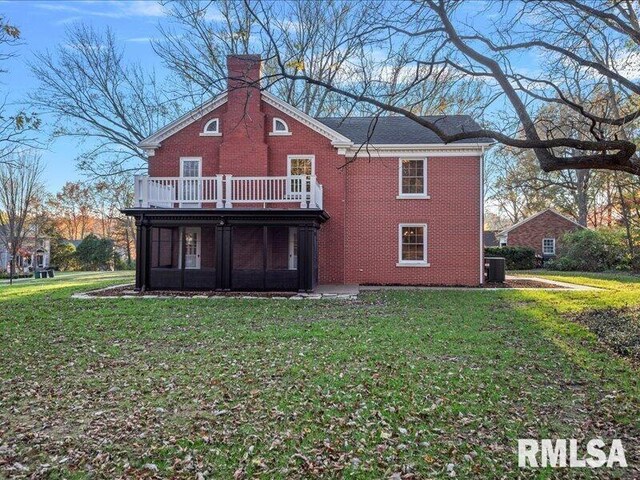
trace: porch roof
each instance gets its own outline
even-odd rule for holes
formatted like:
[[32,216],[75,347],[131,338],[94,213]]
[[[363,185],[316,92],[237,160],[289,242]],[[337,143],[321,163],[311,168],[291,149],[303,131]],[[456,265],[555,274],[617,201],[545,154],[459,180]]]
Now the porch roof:
[[226,209],[212,208],[208,209],[198,208],[128,208],[120,210],[124,214],[135,217],[138,222],[147,221],[151,223],[159,223],[179,225],[200,224],[223,224],[284,225],[293,225],[314,223],[319,224],[326,222],[330,217],[327,212],[321,209],[266,208]]

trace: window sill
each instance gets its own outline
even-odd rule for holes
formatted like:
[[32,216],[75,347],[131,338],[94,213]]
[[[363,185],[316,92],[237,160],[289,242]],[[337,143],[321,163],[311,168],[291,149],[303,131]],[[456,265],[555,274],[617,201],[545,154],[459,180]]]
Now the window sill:
[[424,194],[401,194],[396,196],[396,199],[431,199],[430,195]]
[[398,262],[397,264],[396,262],[396,267],[430,267],[430,263],[426,262]]
[[205,137],[217,137],[222,136],[222,133],[220,132],[202,132],[198,135]]
[[269,132],[269,136],[291,136],[292,134],[292,132]]

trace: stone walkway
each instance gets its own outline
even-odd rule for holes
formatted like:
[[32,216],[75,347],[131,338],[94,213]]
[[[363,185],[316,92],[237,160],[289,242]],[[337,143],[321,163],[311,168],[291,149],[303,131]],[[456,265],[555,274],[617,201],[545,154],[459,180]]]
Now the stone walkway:
[[[151,292],[141,295],[134,291],[131,284],[125,285],[118,285],[88,292],[76,293],[72,295],[72,298],[79,299],[120,299],[125,298],[130,299],[134,298],[143,299],[209,299],[213,300],[226,298],[245,299],[301,300],[356,300],[359,293],[359,289],[357,285],[320,285],[313,293],[298,293],[294,295],[285,296],[271,295],[273,296],[257,295],[253,295],[249,292],[245,293],[237,291],[237,295],[222,295],[198,293],[194,292],[194,295],[183,295],[155,294]],[[123,290],[121,295],[100,295],[101,292],[107,292],[114,289],[121,289],[124,287],[131,287],[131,290]]]
[[140,295],[131,288],[131,290],[124,290],[122,295],[95,295],[109,290],[131,286],[130,284],[113,286],[94,291],[74,294],[71,298],[82,299],[129,298],[158,299],[209,299],[214,300],[228,298],[256,299],[293,300],[356,300],[361,291],[400,290],[406,291],[411,290],[488,291],[531,290],[540,290],[559,291],[558,287],[568,290],[579,291],[598,291],[603,289],[594,287],[569,283],[533,276],[511,276],[507,275],[506,280],[528,280],[550,285],[549,288],[524,287],[517,288],[442,287],[416,286],[370,286],[348,285],[319,285],[313,293],[298,293],[294,295],[284,296],[273,295],[269,296],[238,292],[238,295],[209,295],[202,293],[195,293],[191,295],[181,295],[155,294],[151,292],[147,294]]
[[513,276],[507,275],[506,278],[508,280],[528,280],[535,281],[546,284],[553,285],[561,287],[572,290],[581,291],[599,291],[604,289],[595,287],[584,285],[563,282],[555,280],[551,280],[546,278],[534,276]]

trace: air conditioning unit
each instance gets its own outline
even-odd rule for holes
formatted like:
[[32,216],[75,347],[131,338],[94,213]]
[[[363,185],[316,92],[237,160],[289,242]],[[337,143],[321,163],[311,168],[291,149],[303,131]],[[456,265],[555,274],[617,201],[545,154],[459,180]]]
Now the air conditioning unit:
[[506,262],[505,258],[501,257],[484,257],[485,271],[485,277],[487,282],[492,283],[504,283],[505,280]]

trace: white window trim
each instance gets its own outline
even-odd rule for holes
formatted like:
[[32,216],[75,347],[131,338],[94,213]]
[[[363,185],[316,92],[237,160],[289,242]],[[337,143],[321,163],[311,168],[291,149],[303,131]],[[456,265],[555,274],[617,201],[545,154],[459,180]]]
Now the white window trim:
[[[292,134],[286,121],[281,118],[277,117],[274,117],[272,121],[272,131],[268,133],[271,136],[288,136],[292,135]],[[278,121],[283,123],[286,129],[285,131],[280,131],[276,130],[276,122],[279,122]]]
[[198,177],[202,177],[202,157],[180,157],[180,175],[178,175],[182,178],[194,178],[192,177],[184,177],[183,174],[183,165],[185,161],[197,161],[198,163]]
[[[196,231],[198,240],[196,246],[196,267],[187,267],[185,264],[185,270],[201,270],[201,260],[202,238],[201,236],[202,232],[202,227],[184,227],[184,234],[188,230]],[[178,268],[182,270],[183,254],[183,233],[180,229],[179,237],[178,264]]]
[[[556,239],[554,238],[546,237],[548,238],[543,238],[542,243],[542,251],[543,255],[555,255],[556,253]],[[552,241],[553,249],[553,251],[549,253],[545,251],[545,241],[546,241],[548,240]]]
[[315,175],[315,155],[305,154],[301,155],[297,155],[293,154],[287,156],[287,176],[291,176],[291,163],[292,159],[296,159],[311,160],[311,176]]
[[[201,131],[200,136],[222,136],[222,134],[220,130],[220,125],[219,118],[213,118],[208,121],[205,125],[202,132]],[[211,123],[215,122],[213,121],[217,122],[216,129],[215,131],[207,131],[207,129]]]
[[[428,160],[426,157],[416,158],[407,158],[403,157],[398,159],[398,194],[395,199],[429,199],[431,198],[428,192],[428,187],[427,183],[428,177]],[[422,160],[424,165],[423,172],[423,179],[424,191],[423,193],[413,194],[402,193],[402,164],[404,160]]]
[[[430,263],[428,261],[428,233],[427,224],[421,223],[402,223],[398,225],[398,261],[396,265],[398,267],[430,267]],[[420,261],[410,261],[402,259],[402,229],[408,227],[423,227],[423,256],[424,260]]]
[[[202,178],[202,157],[180,157],[180,168],[179,177],[180,179],[187,178]],[[198,177],[184,177],[183,175],[184,169],[183,165],[185,161],[198,161]],[[180,208],[201,208],[201,203],[199,202],[180,202]],[[181,185],[177,188],[182,188],[182,185]],[[181,184],[182,182],[178,182]]]

